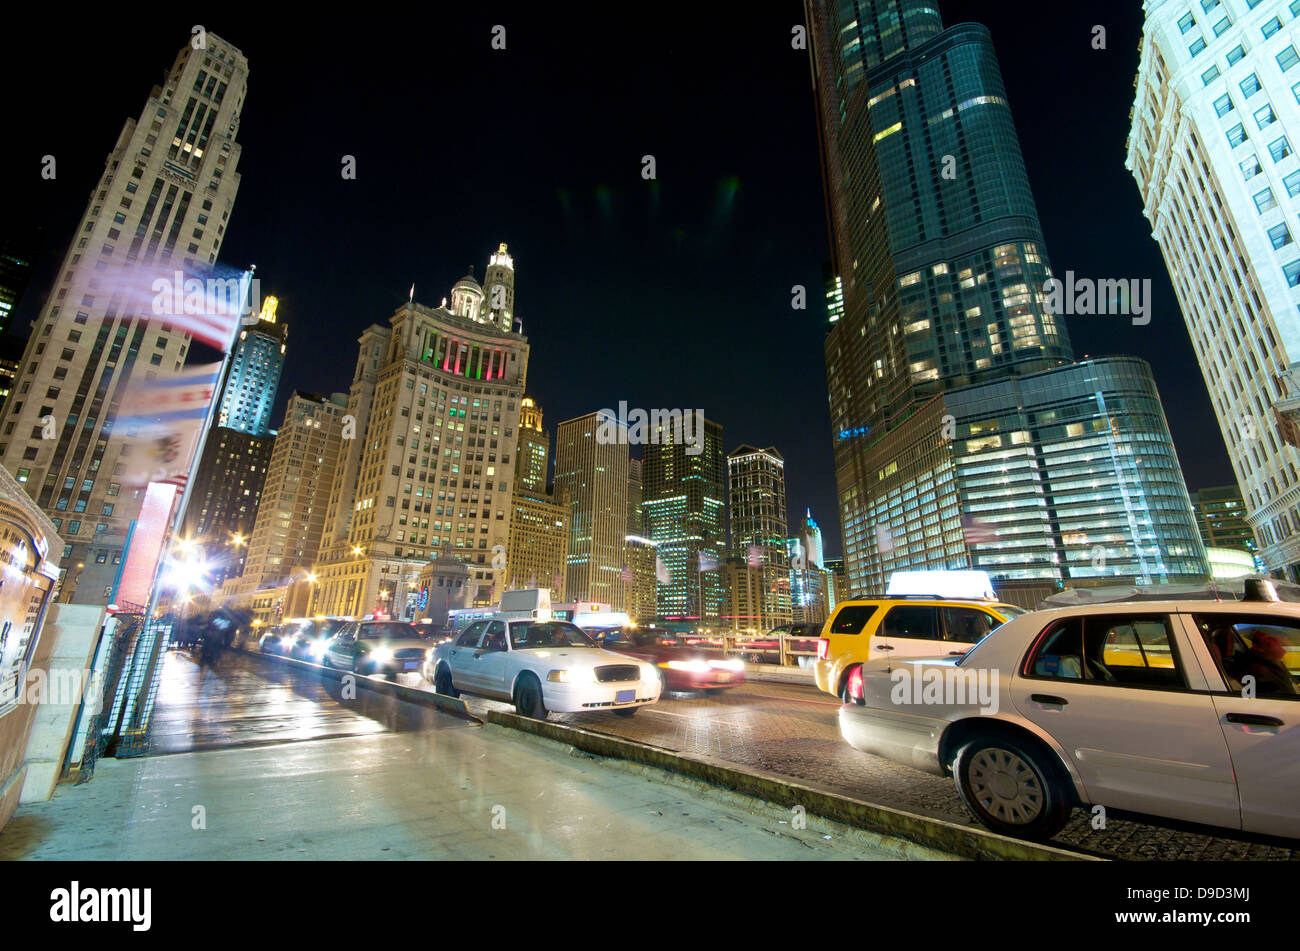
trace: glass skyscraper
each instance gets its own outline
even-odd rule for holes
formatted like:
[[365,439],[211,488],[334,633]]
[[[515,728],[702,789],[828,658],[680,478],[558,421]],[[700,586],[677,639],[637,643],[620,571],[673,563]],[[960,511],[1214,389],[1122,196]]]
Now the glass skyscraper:
[[665,617],[686,616],[716,619],[725,613],[726,594],[721,567],[726,554],[726,470],[722,445],[722,426],[704,419],[701,451],[694,455],[683,440],[673,440],[668,429],[658,429],[644,448],[642,508],[646,531],[672,580],[657,587],[658,614]]
[[255,325],[242,329],[234,352],[218,410],[216,425],[251,435],[263,436],[270,432],[271,415],[283,367],[288,327],[277,319],[278,300],[274,297],[266,297]]
[[[1018,416],[1016,377],[1049,373],[1038,385],[1054,392],[1058,414],[1067,406],[1078,419],[1110,416],[1084,373],[1049,374],[1071,369],[1072,351],[1064,326],[1048,306],[1047,282],[1053,277],[991,36],[983,26],[966,23],[944,29],[935,0],[808,0],[828,214],[842,313],[831,312],[825,351],[839,500],[849,590],[856,594],[880,592],[892,570],[909,567],[984,567],[985,548],[1000,549],[1011,524],[982,516],[978,505],[985,481],[967,454],[985,451],[994,437],[1044,465],[1052,437],[1043,418],[1032,425]],[[1174,533],[1168,544],[1147,538],[1139,519],[1127,522],[1125,541],[1111,539],[1112,552],[1127,544],[1131,552],[1097,564],[1141,566],[1156,546],[1170,574],[1204,574],[1204,558],[1158,401],[1155,411],[1122,423],[1117,440],[1162,441],[1178,487]],[[1004,577],[1069,577],[1063,535],[1075,542],[1086,533],[1063,530],[1052,500],[1042,497],[1030,525],[1014,529],[1038,534],[1024,563],[988,563]],[[1119,505],[1148,488],[1129,474],[1120,480],[1122,491],[1094,505]],[[1147,375],[1142,391],[1155,395],[1146,364],[1129,360],[1121,373]],[[1086,464],[1114,468],[1107,452],[1083,451]],[[1175,558],[1187,540],[1193,551]]]

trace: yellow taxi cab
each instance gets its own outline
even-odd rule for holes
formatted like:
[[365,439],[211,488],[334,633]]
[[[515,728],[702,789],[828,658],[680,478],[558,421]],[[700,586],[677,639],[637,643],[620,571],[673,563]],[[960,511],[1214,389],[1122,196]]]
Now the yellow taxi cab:
[[840,603],[827,621],[818,640],[814,672],[818,689],[845,700],[848,681],[855,668],[868,660],[962,654],[999,625],[1027,610],[996,599],[985,571],[920,571],[894,573],[884,598],[852,599]]

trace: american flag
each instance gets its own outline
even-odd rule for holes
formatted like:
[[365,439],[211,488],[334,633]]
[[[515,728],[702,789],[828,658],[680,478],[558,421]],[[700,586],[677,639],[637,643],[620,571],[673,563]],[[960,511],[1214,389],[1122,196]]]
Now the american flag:
[[747,564],[751,567],[762,567],[762,551],[759,545],[754,544],[750,544],[747,549]]
[[634,572],[626,566],[622,568],[621,576],[624,583],[632,583],[635,578]]
[[984,519],[971,515],[963,515],[961,519],[963,534],[968,545],[991,544],[997,540],[997,532],[994,526]]
[[699,570],[702,572],[707,571],[716,571],[720,566],[720,560],[716,554],[706,551],[700,551],[698,557]]
[[245,313],[252,272],[227,270],[222,277],[214,270],[194,268],[188,271],[172,267],[131,263],[121,263],[96,276],[92,288],[97,295],[118,300],[118,312],[125,316],[139,316],[184,333],[222,352],[229,352],[234,344]]

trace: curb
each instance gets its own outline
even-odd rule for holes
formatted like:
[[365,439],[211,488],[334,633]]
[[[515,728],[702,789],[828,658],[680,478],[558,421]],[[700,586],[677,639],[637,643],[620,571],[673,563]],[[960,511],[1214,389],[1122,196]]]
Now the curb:
[[879,834],[907,840],[952,855],[975,860],[1050,861],[1074,860],[1101,861],[1093,857],[1056,847],[1021,841],[986,831],[822,791],[770,775],[748,772],[723,764],[624,739],[556,723],[528,719],[492,709],[486,713],[486,722],[562,742],[588,753],[625,760],[678,773],[745,795],[774,803],[803,805],[809,813]]

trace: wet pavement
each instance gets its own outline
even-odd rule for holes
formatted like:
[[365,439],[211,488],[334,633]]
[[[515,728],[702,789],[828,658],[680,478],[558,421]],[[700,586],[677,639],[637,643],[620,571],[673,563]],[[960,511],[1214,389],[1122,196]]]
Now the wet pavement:
[[909,843],[809,817],[796,827],[792,811],[635,764],[580,755],[563,744],[473,722],[362,689],[359,701],[341,701],[314,673],[248,656],[229,655],[217,670],[200,670],[187,656],[173,654],[164,668],[154,749],[172,754],[100,762],[90,783],[59,786],[51,802],[21,806],[0,835],[0,860],[294,859],[709,859],[713,860],[946,859]]
[[[853,750],[840,736],[837,722],[838,701],[811,686],[751,680],[720,693],[676,693],[626,719],[611,713],[572,715],[550,714],[550,719],[798,782],[813,788],[978,828],[962,804],[952,781]],[[1101,829],[1093,829],[1091,813],[1076,808],[1069,823],[1052,841],[1062,847],[1110,858],[1136,860],[1300,860],[1300,849],[1180,828],[1170,828],[1110,815]],[[471,712],[511,707],[479,698],[464,698]]]
[[215,666],[200,666],[195,655],[175,650],[166,654],[150,735],[149,753],[153,755],[424,729],[432,725],[437,714],[430,708],[361,690],[355,700],[341,702],[339,681],[235,652],[227,652]]

